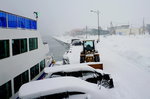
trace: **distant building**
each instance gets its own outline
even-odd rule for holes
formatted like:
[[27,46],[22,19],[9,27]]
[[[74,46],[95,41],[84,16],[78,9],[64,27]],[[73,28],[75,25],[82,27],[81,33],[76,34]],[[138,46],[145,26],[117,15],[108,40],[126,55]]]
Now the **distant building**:
[[115,27],[114,27],[112,22],[110,22],[110,28],[108,28],[109,33],[112,35],[116,34],[116,32]]
[[129,29],[130,25],[122,25],[120,26],[116,26],[115,29]]
[[130,25],[122,25],[120,26],[116,26],[115,28],[116,34],[123,35],[136,35],[143,34],[143,28],[140,28],[130,27]]
[[[98,29],[91,29],[91,32],[90,30],[89,34],[94,35],[98,35]],[[100,27],[100,31],[99,29],[100,33],[100,35],[105,35],[109,34],[109,31],[107,30],[102,30]]]
[[[98,35],[98,29],[91,28],[87,28],[87,29],[82,28],[80,29],[74,29],[69,32],[67,32],[67,34],[72,36],[81,35],[88,35],[86,34],[94,35]],[[99,28],[100,30],[99,29],[100,35],[105,35],[109,34],[109,31],[108,30],[104,30],[101,28]]]
[[147,24],[146,27],[147,32],[150,34],[150,24]]
[[135,35],[142,34],[142,28],[130,28],[128,29],[116,29],[116,34],[125,35]]

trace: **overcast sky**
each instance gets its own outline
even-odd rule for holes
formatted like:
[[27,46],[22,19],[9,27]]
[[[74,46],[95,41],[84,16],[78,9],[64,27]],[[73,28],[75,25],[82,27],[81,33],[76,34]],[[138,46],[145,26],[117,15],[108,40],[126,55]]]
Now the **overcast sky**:
[[143,16],[146,24],[150,23],[150,12],[149,14],[150,6],[150,0],[0,0],[0,10],[8,11],[9,12],[28,17],[33,18],[34,18],[33,13],[34,11],[38,11],[40,13],[38,21],[39,21],[38,26],[39,24],[39,31],[43,34],[51,34],[49,35],[56,34],[61,34],[72,29],[80,28],[84,28],[87,24],[88,27],[93,27],[97,28],[97,15],[94,13],[90,12],[90,10],[99,10],[100,12],[100,26],[106,29],[110,25],[111,20],[114,25],[125,24],[132,24],[133,27],[142,26]]

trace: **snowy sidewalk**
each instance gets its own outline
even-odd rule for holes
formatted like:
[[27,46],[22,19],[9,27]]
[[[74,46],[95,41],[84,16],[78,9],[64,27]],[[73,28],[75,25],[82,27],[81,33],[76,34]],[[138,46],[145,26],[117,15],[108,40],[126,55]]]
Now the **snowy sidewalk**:
[[102,42],[97,46],[99,47],[99,51],[101,55],[101,59],[104,64],[104,71],[105,71],[109,72],[114,80],[115,88],[109,93],[115,97],[115,99],[150,99],[150,93],[149,95],[150,89],[150,85],[149,87],[150,81],[149,73],[144,71],[144,70],[139,68],[138,65],[141,65],[137,63],[134,63],[130,61],[116,53],[112,51],[110,46],[107,43],[109,42]]

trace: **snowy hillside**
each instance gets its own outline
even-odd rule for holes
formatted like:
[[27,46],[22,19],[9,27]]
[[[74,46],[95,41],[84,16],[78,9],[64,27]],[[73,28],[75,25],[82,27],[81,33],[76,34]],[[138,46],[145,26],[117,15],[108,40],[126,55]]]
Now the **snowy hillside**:
[[[133,36],[108,36],[102,37],[101,35],[100,41],[101,39],[100,43],[97,44],[97,47],[99,51],[101,59],[104,65],[104,71],[105,71],[111,74],[113,79],[114,79],[115,88],[110,90],[109,89],[110,94],[110,98],[117,99],[150,99],[150,74],[150,37],[149,35],[135,36],[131,35]],[[60,37],[62,38],[57,37],[57,39],[68,42],[69,41],[68,36],[66,40],[65,37]],[[92,39],[97,38],[97,36],[95,37],[91,37],[88,39]]]

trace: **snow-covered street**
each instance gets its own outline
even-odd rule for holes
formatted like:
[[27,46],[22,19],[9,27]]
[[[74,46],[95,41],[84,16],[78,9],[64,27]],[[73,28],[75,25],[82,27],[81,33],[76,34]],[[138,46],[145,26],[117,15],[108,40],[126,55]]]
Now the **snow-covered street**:
[[[138,50],[141,48],[137,49],[136,48],[137,46],[142,47],[145,40],[141,38],[141,45],[136,45],[139,42],[134,42],[139,38],[130,38],[114,37],[108,38],[103,38],[101,43],[97,46],[99,46],[99,51],[101,54],[101,59],[104,64],[104,70],[107,71],[113,76],[114,80],[115,87],[112,91],[114,95],[117,99],[149,99],[150,97],[149,90],[150,92],[150,85],[149,87],[150,80],[150,76],[149,78],[150,72],[144,69],[145,67],[142,68],[140,65],[145,63],[136,62],[138,57],[136,58],[137,55],[133,51]],[[140,57],[145,57],[149,55],[150,55],[147,51],[147,54],[144,52],[146,56],[142,56]],[[126,49],[130,52],[126,54]],[[138,54],[143,53],[139,51],[139,53],[137,51],[137,54]],[[135,50],[134,49],[132,51],[132,46]],[[148,46],[143,46],[145,47],[150,46],[146,45]],[[124,50],[124,55],[122,55],[123,53]],[[121,46],[123,50],[121,50]],[[136,44],[135,45],[131,45],[134,44]],[[129,53],[131,54],[129,56]],[[135,60],[132,59],[135,58]],[[143,51],[145,50],[140,50]],[[121,54],[119,53],[122,52]],[[124,46],[125,48],[123,48]],[[143,62],[145,62],[144,60]],[[148,67],[147,69],[149,69]],[[123,39],[120,39],[121,38]],[[118,40],[119,39],[121,40]],[[149,40],[150,42],[150,39]],[[147,42],[148,44],[148,41]]]
[[[150,74],[150,37],[149,35],[135,36],[131,35],[133,36],[108,36],[102,37],[101,35],[101,42],[96,45],[98,50],[100,54],[101,62],[103,62],[104,66],[104,71],[111,74],[114,81],[115,88],[111,89],[109,89],[110,97],[111,98],[112,97],[115,99],[150,99]],[[91,37],[90,39],[94,38],[98,38],[96,37]],[[66,40],[61,39],[63,38],[60,39],[64,41]]]

